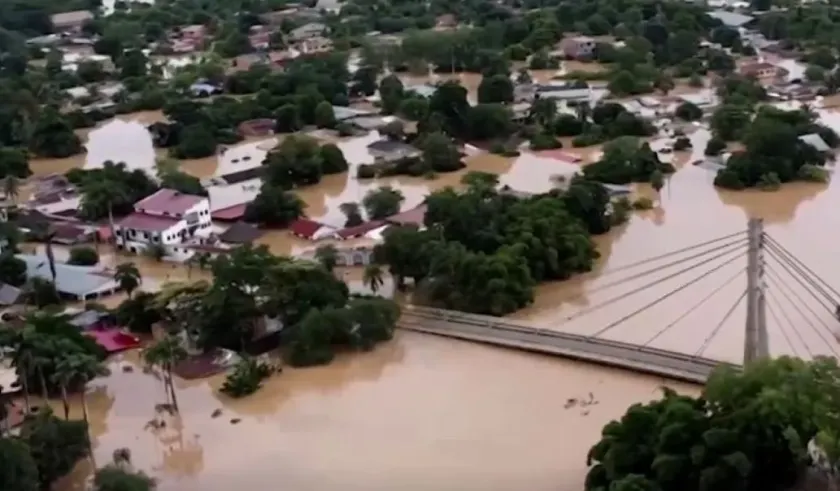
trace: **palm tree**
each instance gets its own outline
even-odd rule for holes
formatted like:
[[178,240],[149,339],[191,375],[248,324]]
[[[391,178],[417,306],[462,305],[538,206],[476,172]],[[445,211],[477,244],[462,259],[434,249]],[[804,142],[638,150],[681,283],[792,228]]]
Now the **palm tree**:
[[375,295],[379,289],[384,283],[382,268],[377,264],[370,264],[366,266],[363,275],[363,284],[369,287]]
[[139,287],[142,282],[142,277],[139,270],[133,262],[125,262],[127,263],[122,263],[117,266],[114,273],[114,279],[119,285],[120,289],[125,290],[129,298],[131,298],[133,292]]
[[72,352],[63,355],[56,363],[56,378],[65,379],[71,384],[77,384],[80,390],[83,418],[86,423],[89,423],[89,419],[86,398],[86,387],[87,383],[99,376],[109,375],[109,371],[96,357],[85,353]]
[[17,199],[19,196],[20,181],[18,177],[10,174],[6,176],[3,183],[4,191],[6,198],[11,200],[15,204],[17,203]]
[[[113,217],[113,203],[130,202],[130,198],[126,195],[126,191],[121,185],[105,180],[98,180],[96,181],[91,181],[82,186],[82,196],[81,209],[82,215],[91,218],[98,218],[107,213],[111,238],[116,242],[115,229]],[[125,236],[123,236],[123,244],[125,241]]]
[[163,373],[164,381],[167,392],[167,396],[171,398],[173,406],[177,412],[178,406],[173,380],[172,372],[173,366],[187,358],[187,353],[178,337],[168,335],[146,349],[143,355],[144,359],[150,366],[159,366]]
[[28,380],[32,365],[32,360],[34,356],[34,343],[35,331],[28,326],[23,329],[17,330],[6,329],[0,330],[0,346],[4,346],[10,348],[12,352],[12,366],[15,368],[22,387],[25,411],[27,414],[31,412],[31,407]]
[[315,259],[321,263],[326,270],[332,272],[338,261],[338,251],[335,246],[331,244],[327,244],[317,248],[315,252]]

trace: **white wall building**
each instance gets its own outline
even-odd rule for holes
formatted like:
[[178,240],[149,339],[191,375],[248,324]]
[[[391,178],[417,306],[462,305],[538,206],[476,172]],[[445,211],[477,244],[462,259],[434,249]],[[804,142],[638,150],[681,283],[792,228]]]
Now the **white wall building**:
[[184,260],[193,253],[185,244],[200,231],[211,227],[210,203],[206,197],[185,194],[169,189],[162,189],[154,194],[134,204],[135,211],[118,222],[115,227],[117,246],[138,254],[153,245],[161,245],[169,257],[176,260]]

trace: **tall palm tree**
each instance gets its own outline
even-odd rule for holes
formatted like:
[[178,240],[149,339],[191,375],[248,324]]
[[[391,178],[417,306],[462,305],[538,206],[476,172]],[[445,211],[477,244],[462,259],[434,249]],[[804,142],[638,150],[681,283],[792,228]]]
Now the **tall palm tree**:
[[[82,215],[91,218],[107,215],[111,238],[116,242],[115,229],[113,215],[113,207],[115,203],[120,203],[130,201],[126,191],[123,186],[108,180],[99,180],[86,183],[82,188],[82,194],[81,209]],[[123,236],[123,245],[125,242],[125,236]]]
[[6,176],[3,182],[4,191],[6,198],[11,200],[13,204],[17,204],[17,200],[19,196],[20,181],[18,177],[10,174]]
[[379,288],[384,285],[383,272],[381,266],[377,264],[370,264],[366,266],[363,275],[363,284],[369,287],[374,294],[378,293]]
[[99,376],[103,376],[109,374],[109,370],[94,356],[85,353],[71,352],[60,358],[56,364],[56,371],[57,377],[66,378],[70,384],[80,387],[81,402],[84,422],[89,423],[88,411],[86,397],[86,389],[87,383]]
[[165,387],[167,391],[167,397],[171,397],[172,402],[176,412],[178,409],[178,404],[173,381],[172,370],[175,365],[187,358],[187,353],[179,338],[175,336],[168,335],[146,349],[143,355],[144,359],[149,365],[158,367],[162,370],[164,379]]
[[122,290],[126,291],[129,298],[131,298],[133,292],[142,284],[142,277],[139,270],[133,262],[120,263],[115,269],[114,279]]

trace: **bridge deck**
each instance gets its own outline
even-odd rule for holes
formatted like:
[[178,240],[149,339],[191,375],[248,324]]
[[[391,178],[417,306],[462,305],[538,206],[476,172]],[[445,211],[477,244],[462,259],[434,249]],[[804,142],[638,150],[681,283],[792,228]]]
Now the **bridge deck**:
[[554,355],[661,376],[671,379],[702,384],[714,368],[723,363],[716,360],[610,340],[594,338],[581,335],[536,328],[503,320],[498,318],[437,309],[409,306],[404,309],[399,325],[403,329]]

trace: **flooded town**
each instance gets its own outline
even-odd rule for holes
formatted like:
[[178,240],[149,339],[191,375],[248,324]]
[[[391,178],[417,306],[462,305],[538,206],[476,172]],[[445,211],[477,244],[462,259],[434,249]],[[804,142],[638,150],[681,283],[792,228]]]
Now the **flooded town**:
[[[0,95],[0,217],[0,461],[0,487],[14,491],[287,489],[292,490],[464,490],[787,489],[803,480],[805,469],[837,470],[835,420],[811,413],[780,416],[761,405],[779,392],[821,387],[837,372],[840,298],[833,298],[840,271],[831,230],[836,229],[840,184],[833,177],[840,141],[840,79],[836,46],[807,26],[821,18],[835,31],[829,5],[765,2],[536,2],[476,1],[457,8],[444,2],[259,2],[107,1],[89,11],[85,2],[47,0],[31,18],[0,5]],[[414,309],[477,316],[490,328],[500,322],[720,362],[724,368],[705,385],[526,349],[417,332],[399,319]],[[716,411],[754,410],[731,419],[707,410],[709,431],[760,432],[799,432],[797,443],[768,457],[767,446],[703,450],[745,457],[751,469],[710,484],[697,477],[720,463],[685,461],[673,480],[656,468],[654,457],[683,451],[665,448],[667,427],[685,407],[659,410],[657,404],[716,404]],[[761,292],[761,326],[770,343],[753,372],[744,359],[754,302],[743,300],[751,288]],[[747,222],[762,218],[761,285],[751,282],[747,255]],[[618,445],[649,446],[651,463],[615,464]],[[658,421],[645,437],[632,435],[632,405]],[[724,245],[666,264],[664,258],[709,243]],[[840,400],[828,389],[817,403],[796,403],[822,409]],[[697,256],[686,272],[710,263],[708,274],[677,274]],[[749,386],[731,397],[720,387]],[[625,433],[608,434],[614,419]]]

